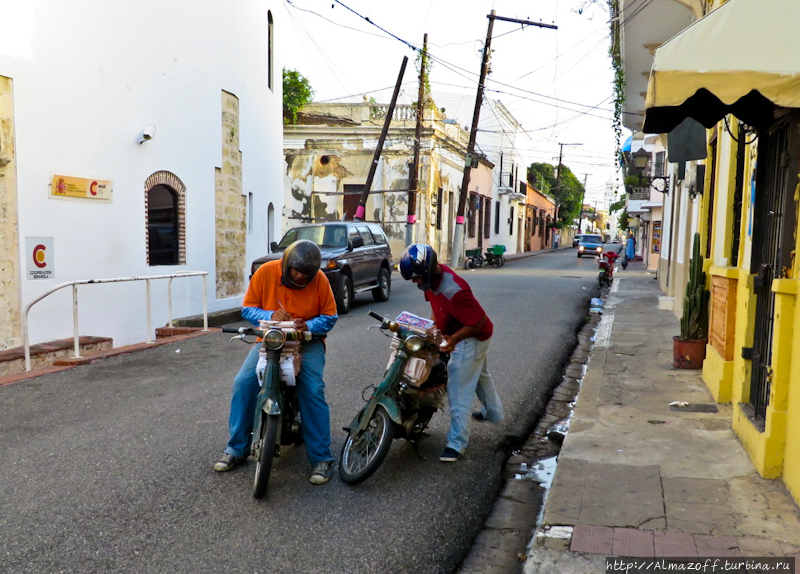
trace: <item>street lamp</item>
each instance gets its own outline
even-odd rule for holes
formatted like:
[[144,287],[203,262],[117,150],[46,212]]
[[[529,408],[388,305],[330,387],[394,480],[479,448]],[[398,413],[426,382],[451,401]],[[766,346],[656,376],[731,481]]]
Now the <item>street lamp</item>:
[[[639,172],[640,177],[644,178],[643,173],[651,158],[651,154],[642,148],[641,148],[631,156],[635,167]],[[659,192],[668,193],[668,176],[657,176],[649,178],[649,185]]]

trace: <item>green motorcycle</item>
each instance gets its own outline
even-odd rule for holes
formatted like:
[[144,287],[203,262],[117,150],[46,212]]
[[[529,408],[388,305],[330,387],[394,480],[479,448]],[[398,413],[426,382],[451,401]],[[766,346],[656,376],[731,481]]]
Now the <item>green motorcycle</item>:
[[290,327],[291,323],[265,322],[265,329],[256,329],[251,327],[223,328],[223,332],[236,334],[230,341],[239,340],[250,344],[246,337],[253,336],[263,339],[260,361],[257,370],[261,389],[257,397],[251,454],[257,460],[254,481],[253,496],[258,499],[263,498],[267,490],[273,459],[279,455],[281,445],[299,445],[303,443],[300,413],[296,389],[289,376],[281,371],[281,359],[294,356],[302,342],[313,340],[311,332],[297,331]]
[[339,457],[339,474],[344,483],[353,485],[363,482],[377,470],[387,455],[393,439],[400,438],[408,440],[416,450],[418,441],[424,436],[426,428],[435,412],[446,406],[447,362],[450,356],[439,352],[439,338],[434,330],[423,329],[394,320],[390,320],[370,311],[369,315],[381,322],[378,326],[382,332],[392,337],[393,354],[383,379],[377,386],[371,385],[364,390],[372,388],[371,396],[349,425],[343,429],[348,433]]

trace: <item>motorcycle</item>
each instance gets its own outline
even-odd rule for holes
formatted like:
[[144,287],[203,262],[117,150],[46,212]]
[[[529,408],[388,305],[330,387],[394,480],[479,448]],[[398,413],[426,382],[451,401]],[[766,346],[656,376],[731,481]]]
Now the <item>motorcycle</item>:
[[313,339],[311,332],[294,330],[293,322],[261,321],[259,330],[251,327],[223,328],[223,332],[236,334],[230,341],[239,340],[252,345],[245,337],[254,336],[262,339],[259,361],[256,370],[261,388],[257,397],[251,454],[257,460],[252,495],[259,500],[265,495],[274,458],[279,456],[281,446],[293,444],[297,446],[303,443],[299,406],[294,378],[299,370],[299,353],[301,344]]
[[601,288],[604,284],[609,287],[612,285],[614,265],[617,255],[614,251],[609,251],[597,257],[598,263],[600,270],[598,274],[598,281]]
[[343,482],[352,485],[363,482],[377,470],[385,458],[394,439],[404,438],[416,449],[434,413],[446,405],[447,364],[450,354],[440,353],[441,335],[438,330],[432,328],[433,322],[405,312],[393,321],[371,311],[369,315],[381,323],[377,325],[384,334],[393,337],[390,346],[393,350],[384,378],[377,386],[371,385],[363,390],[372,389],[372,394],[349,425],[343,429],[348,433],[339,457],[339,473]]

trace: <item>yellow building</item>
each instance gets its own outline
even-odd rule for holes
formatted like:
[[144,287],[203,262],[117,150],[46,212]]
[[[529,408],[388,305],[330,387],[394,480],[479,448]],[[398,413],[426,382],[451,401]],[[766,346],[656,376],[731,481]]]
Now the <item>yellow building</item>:
[[[800,245],[797,231],[800,188],[800,36],[797,32],[800,4],[793,0],[733,0],[704,3],[674,0],[659,0],[691,17],[693,22],[664,42],[658,21],[638,24],[637,39],[654,50],[643,109],[645,113],[636,127],[647,133],[671,134],[690,117],[704,126],[705,154],[687,161],[680,176],[671,164],[669,226],[658,268],[662,286],[680,316],[691,235],[700,232],[711,292],[709,339],[702,377],[718,402],[734,403],[732,427],[762,477],[782,479],[795,498],[800,503],[800,310],[796,311],[800,272],[795,255]],[[625,65],[626,79],[635,69],[632,57]],[[621,2],[622,22],[630,2]]]

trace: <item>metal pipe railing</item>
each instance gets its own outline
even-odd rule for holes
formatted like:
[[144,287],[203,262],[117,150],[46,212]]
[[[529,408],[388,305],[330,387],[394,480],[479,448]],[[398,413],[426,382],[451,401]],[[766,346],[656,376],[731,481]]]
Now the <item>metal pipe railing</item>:
[[30,345],[28,323],[28,314],[33,305],[55,292],[66,287],[72,286],[74,343],[74,358],[80,358],[78,307],[78,285],[87,284],[112,283],[121,282],[146,281],[147,303],[147,343],[153,343],[152,335],[151,292],[150,281],[158,279],[169,279],[168,290],[168,301],[169,327],[173,327],[172,308],[172,279],[177,278],[203,276],[203,310],[204,324],[203,331],[208,331],[207,300],[207,271],[183,272],[170,274],[136,277],[128,277],[101,279],[78,280],[63,283],[47,291],[32,301],[25,307],[22,324],[26,372],[31,370]]

